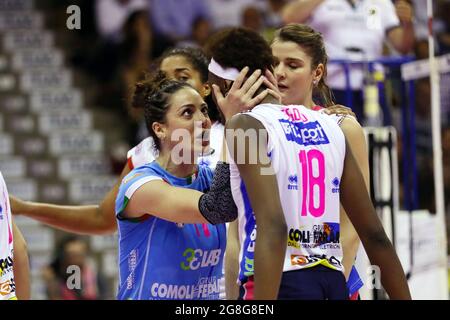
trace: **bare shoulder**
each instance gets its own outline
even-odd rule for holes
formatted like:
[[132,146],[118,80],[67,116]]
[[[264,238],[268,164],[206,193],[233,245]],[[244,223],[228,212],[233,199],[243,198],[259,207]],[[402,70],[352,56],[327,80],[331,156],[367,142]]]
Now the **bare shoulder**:
[[351,147],[356,148],[365,148],[366,144],[365,138],[364,131],[362,127],[358,121],[353,117],[346,116],[343,120],[340,125],[341,128],[346,138],[347,142]]
[[355,117],[347,116],[341,121],[340,126],[342,130],[348,139],[351,139],[352,136],[359,136],[364,135],[364,131],[362,127]]
[[343,130],[361,132],[359,131],[363,132],[362,126],[361,125],[354,116],[345,116],[342,121],[341,120],[340,126],[342,129]]

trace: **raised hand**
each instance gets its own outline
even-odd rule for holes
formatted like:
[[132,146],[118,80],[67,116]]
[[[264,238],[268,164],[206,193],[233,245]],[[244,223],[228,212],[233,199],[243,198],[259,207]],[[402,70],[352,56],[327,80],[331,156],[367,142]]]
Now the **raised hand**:
[[[256,70],[246,81],[245,79],[250,68],[246,67],[240,71],[238,78],[234,82],[228,93],[224,96],[217,85],[212,86],[217,103],[226,120],[230,119],[234,115],[238,113],[250,110],[261,102],[269,93],[280,101],[281,99],[274,76],[270,72],[265,74],[271,78],[263,77],[261,70]],[[263,83],[268,87],[263,91],[254,96]]]

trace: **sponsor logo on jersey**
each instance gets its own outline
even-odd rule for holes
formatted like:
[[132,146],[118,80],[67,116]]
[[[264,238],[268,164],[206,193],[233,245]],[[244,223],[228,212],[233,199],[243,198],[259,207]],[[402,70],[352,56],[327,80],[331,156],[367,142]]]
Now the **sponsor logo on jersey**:
[[336,176],[332,181],[332,185],[333,185],[332,189],[332,193],[339,193],[340,191],[340,181]]
[[10,294],[15,292],[16,291],[15,287],[15,283],[13,278],[10,279],[3,282],[0,282],[0,295],[3,296],[10,295]]
[[197,284],[191,285],[170,284],[164,283],[153,283],[150,290],[151,297],[154,299],[185,299],[189,300],[202,299],[212,299],[217,300],[219,297],[220,287],[219,283],[221,279],[214,276],[212,277],[208,277],[200,278]]
[[291,228],[288,233],[288,239],[287,243],[288,247],[301,248],[315,248],[319,247],[322,249],[340,249],[340,227],[339,223],[330,223],[326,222],[321,225],[313,225],[310,230],[302,230]]
[[335,223],[325,222],[321,225],[314,225],[313,228],[313,235],[314,239],[313,240],[315,244],[321,245],[329,243],[339,243],[340,235],[340,227],[339,223]]
[[298,190],[298,176],[295,174],[288,176],[289,185],[288,183],[288,190]]
[[222,251],[221,249],[216,249],[208,251],[206,250],[189,248],[184,251],[183,255],[184,259],[180,264],[181,268],[186,271],[191,270],[196,270],[200,268],[211,267],[215,266],[219,263]]
[[133,249],[130,253],[128,257],[128,264],[129,276],[128,276],[126,281],[128,290],[134,288],[135,282],[135,271],[137,264],[138,257],[138,253],[137,249]]
[[278,119],[281,125],[288,141],[292,141],[300,145],[306,146],[313,145],[329,144],[329,140],[325,133],[325,132],[318,121],[304,123],[302,122],[294,122],[284,119]]
[[243,271],[244,276],[250,276],[254,274],[254,255],[256,240],[257,231],[257,227],[255,224],[251,234],[249,235],[251,236],[246,239],[247,240],[245,250],[243,256],[243,261],[241,261],[241,268]]
[[8,272],[11,272],[13,267],[13,260],[12,256],[7,256],[9,257],[0,259],[0,276],[2,276]]
[[321,261],[324,260],[328,261],[331,265],[340,267],[341,263],[337,257],[333,256],[328,257],[324,254],[322,255],[291,255],[291,265],[293,266],[297,265],[299,266],[303,266],[316,263]]

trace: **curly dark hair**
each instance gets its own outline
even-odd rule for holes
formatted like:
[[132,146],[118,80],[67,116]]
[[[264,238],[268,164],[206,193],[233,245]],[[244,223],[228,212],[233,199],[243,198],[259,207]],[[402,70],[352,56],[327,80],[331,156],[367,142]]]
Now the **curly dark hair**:
[[213,57],[215,61],[223,67],[228,68],[235,68],[240,70],[247,66],[250,68],[249,75],[259,68],[263,71],[267,69],[272,70],[274,63],[274,58],[270,47],[264,38],[254,31],[244,28],[227,28],[218,32],[212,36],[206,47],[207,55]]
[[146,125],[149,132],[153,138],[156,149],[160,151],[161,144],[159,139],[153,130],[152,125],[154,122],[165,123],[166,119],[166,115],[169,108],[169,100],[172,95],[181,89],[186,88],[192,88],[188,83],[175,80],[169,80],[166,76],[164,72],[160,71],[154,75],[148,74],[145,79],[137,83],[136,84],[133,99],[133,106],[136,107],[144,108],[144,113]]

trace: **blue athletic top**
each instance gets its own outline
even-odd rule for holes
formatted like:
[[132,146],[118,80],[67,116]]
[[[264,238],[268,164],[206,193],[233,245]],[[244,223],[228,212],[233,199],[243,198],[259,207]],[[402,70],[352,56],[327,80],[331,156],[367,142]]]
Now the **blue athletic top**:
[[116,216],[118,221],[119,237],[119,265],[120,273],[117,299],[219,299],[219,281],[223,276],[223,258],[226,245],[226,229],[224,224],[214,226],[209,224],[179,224],[171,222],[150,215],[139,219],[130,219],[122,218],[121,214],[135,191],[144,184],[153,180],[162,180],[174,186],[193,189],[205,192],[209,189],[212,178],[212,171],[207,166],[199,165],[197,175],[187,178],[181,178],[173,176],[162,168],[156,161],[133,170],[122,181],[116,201]]

